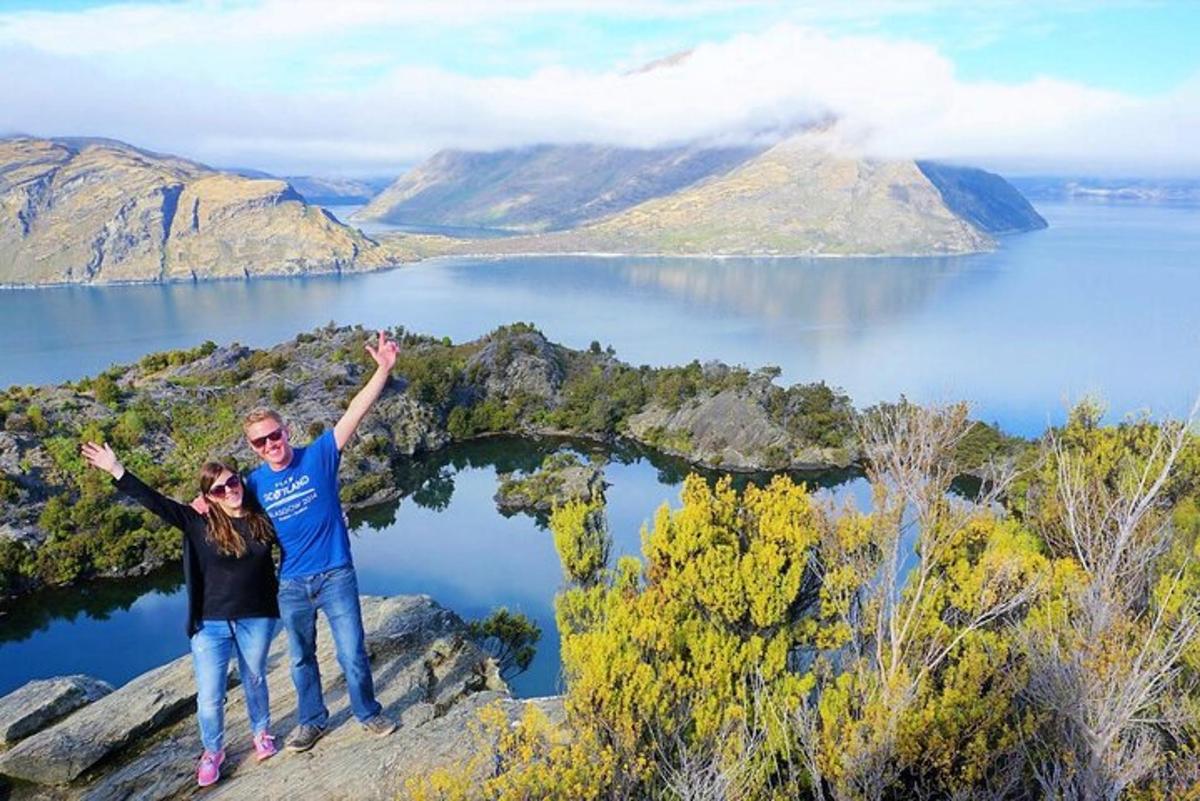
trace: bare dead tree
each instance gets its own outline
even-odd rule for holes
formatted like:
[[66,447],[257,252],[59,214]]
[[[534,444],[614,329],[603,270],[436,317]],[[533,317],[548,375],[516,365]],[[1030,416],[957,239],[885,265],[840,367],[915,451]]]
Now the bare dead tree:
[[[1046,720],[1025,746],[1031,768],[1046,796],[1064,799],[1114,799],[1152,773],[1163,748],[1164,734],[1183,723],[1185,690],[1180,683],[1184,654],[1200,638],[1200,597],[1183,583],[1187,565],[1164,577],[1159,576],[1161,560],[1173,537],[1170,499],[1163,497],[1200,407],[1199,400],[1187,420],[1162,422],[1146,455],[1123,464],[1117,478],[1101,476],[1089,464],[1087,451],[1071,445],[1051,431],[1045,447],[1057,470],[1057,513],[1039,521],[1045,540],[1074,557],[1088,578],[1051,622],[1051,630],[1029,634],[1025,645],[1032,671],[1024,697]],[[1154,598],[1153,583],[1161,578],[1160,597]]]
[[[736,737],[741,746],[735,754],[721,747],[725,735],[704,743],[690,742],[677,733],[670,743],[659,742],[658,768],[663,786],[679,801],[753,801],[753,776],[755,759],[763,741],[762,733],[743,730]],[[734,736],[734,732],[728,732],[726,736]]]
[[[956,538],[975,517],[993,512],[994,499],[1011,484],[1011,471],[997,469],[982,498],[957,500],[950,495],[951,482],[960,474],[956,452],[971,426],[967,403],[926,407],[903,401],[878,408],[863,416],[858,430],[873,491],[874,508],[870,519],[872,547],[846,553],[831,530],[822,540],[822,561],[826,566],[853,564],[858,575],[872,576],[843,609],[841,622],[847,632],[847,644],[837,653],[823,655],[832,676],[852,671],[862,709],[872,709],[870,723],[853,727],[855,740],[833,755],[823,739],[816,701],[792,711],[792,723],[801,759],[814,780],[818,799],[827,791],[836,799],[881,799],[891,790],[905,769],[898,745],[900,723],[927,683],[971,632],[999,623],[1027,604],[1038,588],[1004,564],[985,579],[970,610],[958,610],[945,632],[931,633],[920,621],[928,601],[944,589],[946,557]],[[830,760],[840,760],[837,781],[823,781]]]

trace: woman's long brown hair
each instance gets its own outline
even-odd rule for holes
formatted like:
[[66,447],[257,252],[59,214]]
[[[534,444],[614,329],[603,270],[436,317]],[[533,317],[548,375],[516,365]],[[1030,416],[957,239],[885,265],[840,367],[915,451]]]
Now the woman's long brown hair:
[[[222,555],[241,557],[247,553],[247,543],[233,525],[232,519],[217,502],[209,502],[207,515],[208,529],[208,538]],[[252,537],[261,544],[268,545],[275,541],[275,532],[269,519],[258,503],[257,498],[243,488],[242,506],[249,531]],[[224,472],[238,473],[237,469],[218,462],[208,462],[203,466],[199,481],[201,493],[207,496],[216,479]]]

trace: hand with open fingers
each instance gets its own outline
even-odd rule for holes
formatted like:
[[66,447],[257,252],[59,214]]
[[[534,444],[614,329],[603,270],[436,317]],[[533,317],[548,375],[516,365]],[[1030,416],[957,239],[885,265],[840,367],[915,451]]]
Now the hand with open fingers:
[[380,329],[375,346],[369,343],[365,346],[367,351],[378,365],[390,371],[395,364],[397,358],[399,347],[396,341],[388,337],[384,331]]
[[207,515],[209,508],[208,502],[203,495],[197,495],[188,505],[196,512],[201,515]]
[[85,459],[92,466],[110,473],[113,477],[119,479],[124,473],[124,467],[108,444],[99,444],[89,441],[81,445],[81,454]]

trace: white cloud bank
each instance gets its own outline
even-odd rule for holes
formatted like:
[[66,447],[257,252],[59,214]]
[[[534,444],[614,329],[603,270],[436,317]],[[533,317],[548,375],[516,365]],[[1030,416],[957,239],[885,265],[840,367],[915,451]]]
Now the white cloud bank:
[[[221,165],[256,167],[279,172],[388,173],[443,148],[489,149],[543,142],[596,142],[648,146],[695,140],[734,142],[769,136],[815,119],[837,117],[851,144],[868,155],[951,159],[1014,171],[1071,171],[1200,174],[1200,75],[1165,96],[1147,99],[1046,78],[1013,85],[960,80],[950,61],[930,46],[867,36],[839,37],[787,23],[720,42],[698,44],[686,59],[643,72],[584,72],[549,67],[525,77],[471,77],[427,67],[399,66],[353,87],[338,81],[310,83],[306,91],[269,88],[250,71],[235,69],[255,59],[295,58],[297,45],[321,58],[320,40],[367,24],[397,23],[398,4],[369,4],[323,17],[269,5],[206,15],[205,6],[113,7],[72,15],[27,14],[0,20],[0,130],[45,135],[103,135]],[[444,25],[436,6],[415,4],[402,11],[404,24]],[[355,55],[329,51],[331,65]],[[362,52],[363,64],[381,56]]]

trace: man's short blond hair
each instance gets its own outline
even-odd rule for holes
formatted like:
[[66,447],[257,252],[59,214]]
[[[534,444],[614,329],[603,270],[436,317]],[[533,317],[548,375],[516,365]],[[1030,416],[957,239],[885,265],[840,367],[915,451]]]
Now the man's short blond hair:
[[282,416],[274,410],[266,407],[259,407],[253,409],[245,415],[242,422],[244,430],[257,423],[268,419],[272,420],[282,427],[284,423]]

